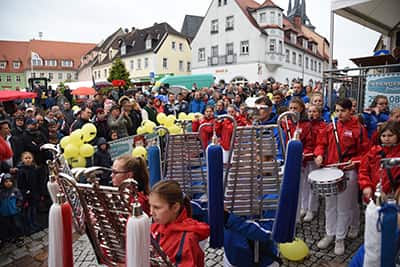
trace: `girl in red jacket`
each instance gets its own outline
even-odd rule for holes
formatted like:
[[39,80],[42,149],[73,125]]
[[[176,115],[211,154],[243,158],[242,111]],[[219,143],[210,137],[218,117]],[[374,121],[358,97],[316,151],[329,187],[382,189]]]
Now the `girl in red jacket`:
[[306,221],[311,221],[313,218],[318,206],[315,209],[315,203],[311,208],[310,197],[312,196],[311,189],[310,185],[307,180],[308,174],[313,164],[312,163],[313,158],[311,154],[313,153],[313,138],[311,128],[311,123],[308,118],[306,112],[305,105],[302,99],[297,97],[291,99],[289,106],[289,111],[299,114],[300,118],[298,124],[293,123],[292,120],[288,120],[289,132],[288,131],[287,126],[284,122],[284,126],[287,136],[294,137],[296,130],[300,133],[300,140],[303,145],[303,154],[305,155],[303,158],[303,164],[301,172],[300,191],[300,217],[305,216]]
[[[223,149],[223,163],[228,163],[228,158],[233,130],[233,125],[232,121],[228,119],[224,119],[223,121],[217,121],[215,124],[216,135],[220,137],[219,142]],[[234,105],[232,104],[227,107],[227,115],[229,115],[235,119],[238,124],[238,119],[237,112]]]
[[[354,238],[358,235],[360,222],[359,217],[358,194],[359,191],[358,186],[357,170],[353,161],[360,159],[362,155],[368,151],[369,142],[366,130],[352,114],[352,102],[348,99],[341,99],[336,104],[335,112],[338,118],[336,124],[338,140],[335,139],[334,128],[332,122],[322,131],[317,140],[317,145],[314,151],[316,165],[320,167],[323,163],[326,165],[341,162],[350,162],[343,170],[346,177],[348,178],[347,183],[347,187],[344,192],[334,196],[326,197],[325,216],[326,214],[326,235],[317,245],[320,249],[324,249],[328,247],[332,241],[336,238],[334,253],[337,255],[343,255],[344,251],[344,239],[348,233],[349,238]],[[348,232],[350,226],[350,231]]]
[[[199,130],[200,125],[207,123],[209,123],[213,124],[214,122],[214,111],[212,106],[207,106],[205,110],[205,112],[204,116],[200,119],[197,115],[195,119],[192,123],[192,131],[194,132],[198,132]],[[213,126],[208,125],[203,127],[202,127],[200,132],[199,133],[200,138],[204,149],[207,147],[212,138],[213,134]]]
[[359,184],[366,202],[374,196],[374,192],[381,176],[382,178],[382,190],[387,194],[392,191],[395,192],[399,185],[400,181],[400,167],[397,166],[389,169],[380,169],[380,160],[383,158],[399,157],[400,153],[400,123],[393,121],[388,121],[382,125],[378,133],[379,144],[372,146],[366,155],[362,158],[359,173]]
[[163,180],[154,185],[150,194],[150,204],[152,216],[154,222],[151,227],[151,232],[153,236],[159,243],[161,247],[175,266],[184,267],[203,267],[205,255],[198,242],[206,239],[209,235],[210,231],[208,225],[197,221],[191,218],[191,206],[189,198],[183,194],[179,185],[176,181],[168,180]]

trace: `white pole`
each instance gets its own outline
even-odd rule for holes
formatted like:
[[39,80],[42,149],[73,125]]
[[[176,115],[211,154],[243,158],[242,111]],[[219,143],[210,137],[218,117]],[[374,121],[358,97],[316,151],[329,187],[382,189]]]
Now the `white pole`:
[[[333,68],[333,56],[334,36],[334,12],[335,11],[331,10],[330,15],[330,38],[329,57],[329,70],[332,70]],[[328,88],[327,92],[328,96],[328,106],[330,106],[331,105],[332,97],[333,84],[332,77],[332,72],[331,72],[327,74],[329,78],[328,79]]]

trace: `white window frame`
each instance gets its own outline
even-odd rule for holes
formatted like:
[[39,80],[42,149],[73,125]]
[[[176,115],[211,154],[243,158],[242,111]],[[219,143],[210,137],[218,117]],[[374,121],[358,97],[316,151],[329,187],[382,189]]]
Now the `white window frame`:
[[54,67],[57,66],[57,60],[53,59],[48,59],[50,60],[45,60],[45,64],[46,66],[50,66]]
[[137,70],[141,70],[141,59],[137,59]]
[[275,11],[271,11],[270,14],[270,24],[272,25],[276,24],[275,21],[276,21],[275,16]]
[[[58,80],[62,80],[63,78],[63,73],[61,72],[59,72],[57,76],[58,78]],[[100,78],[99,76],[98,78]]]
[[149,65],[149,61],[148,57],[145,57],[144,60],[144,69],[147,69]]
[[182,53],[183,49],[183,43],[179,43],[179,51],[181,51]]
[[152,39],[148,37],[145,42],[145,46],[146,50],[149,49],[151,49],[152,46],[150,45],[152,45],[151,40]]
[[247,40],[243,41],[241,41],[240,44],[240,54],[243,55],[249,55],[249,41]]
[[[73,67],[73,61],[71,60],[61,60],[61,66],[64,67]],[[111,49],[110,52],[111,54]]]
[[15,69],[19,69],[20,67],[20,62],[18,61],[14,61],[13,64],[13,68]]
[[290,36],[291,38],[290,39],[291,43],[296,44],[296,40],[297,38],[295,33],[291,32]]
[[168,69],[168,58],[163,58],[163,62],[162,63],[163,69]]
[[269,45],[269,52],[276,52],[276,39],[270,39],[269,42],[270,40]]
[[[72,74],[71,73],[67,73],[67,78],[65,79],[69,80],[72,80]],[[105,73],[107,70],[108,69],[105,69]]]
[[189,72],[191,71],[191,62],[189,61],[188,60],[187,64],[186,68],[187,67],[186,71]]
[[214,45],[216,46],[211,46],[211,57],[218,57],[219,53],[219,49],[218,45]]
[[231,16],[227,16],[226,18],[226,22],[225,31],[229,31],[234,30],[234,17],[232,14]]
[[306,69],[309,69],[309,58],[307,57],[305,57],[305,65]]
[[266,12],[262,12],[260,13],[259,14],[259,20],[260,24],[262,24],[266,22]]
[[15,78],[17,83],[21,82],[21,76],[19,75],[18,74]]
[[171,43],[171,48],[174,50],[176,50],[176,43],[177,42],[173,41]]
[[303,61],[302,63],[303,59],[302,54],[298,54],[298,65],[301,67],[303,63]]
[[295,66],[296,65],[297,59],[297,54],[294,50],[292,53],[292,62]]
[[179,60],[178,65],[179,71],[183,72],[184,71],[183,60]]
[[206,59],[205,48],[199,48],[198,51],[198,60],[199,62],[207,60]]
[[5,61],[1,61],[0,64],[0,69],[5,69],[7,65],[7,62]]
[[51,80],[53,80],[54,76],[55,75],[51,72],[48,73],[48,78]]
[[290,63],[290,51],[291,50],[287,49],[285,51],[285,61],[288,63]]
[[234,43],[232,42],[230,43],[226,43],[226,55],[233,55],[234,53]]
[[318,62],[318,72],[321,73],[322,71],[322,66],[321,62]]
[[6,82],[12,82],[12,78],[11,75],[7,75],[6,78]]
[[211,28],[210,32],[211,34],[215,34],[218,33],[219,28],[218,25],[218,19],[215,19],[211,21]]
[[134,60],[130,60],[130,70],[134,70]]

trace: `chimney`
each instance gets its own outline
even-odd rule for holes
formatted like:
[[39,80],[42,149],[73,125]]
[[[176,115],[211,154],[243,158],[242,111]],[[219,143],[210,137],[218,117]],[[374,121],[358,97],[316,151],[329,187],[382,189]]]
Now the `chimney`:
[[124,30],[125,33],[128,33],[129,31],[128,27],[127,29],[126,27]]
[[137,29],[135,27],[131,27],[131,31],[133,32]]

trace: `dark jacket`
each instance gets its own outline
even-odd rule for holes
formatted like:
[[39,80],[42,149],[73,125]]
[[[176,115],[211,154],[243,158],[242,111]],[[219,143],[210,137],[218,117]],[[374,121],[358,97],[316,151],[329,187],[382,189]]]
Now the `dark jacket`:
[[20,165],[17,174],[18,186],[24,198],[24,200],[31,204],[40,200],[40,196],[44,194],[44,184],[38,170],[35,166]]
[[34,156],[35,162],[39,165],[44,164],[46,159],[47,159],[47,153],[46,151],[42,151],[40,150],[40,146],[48,142],[46,138],[39,130],[33,131],[26,129],[24,133],[22,138],[24,146],[24,151],[28,151],[32,153]]
[[112,162],[110,153],[108,151],[104,151],[99,148],[98,149],[94,155],[94,166],[100,166],[109,168],[112,166]]
[[132,127],[128,128],[128,134],[131,135],[136,135],[137,131],[137,128],[140,127],[140,126],[142,122],[142,117],[141,112],[134,109],[133,109],[130,113],[129,115],[131,119],[132,123]]
[[97,130],[96,138],[98,138],[102,137],[106,139],[107,140],[109,140],[110,134],[110,130],[108,126],[108,123],[106,119],[102,120],[96,120],[94,124],[96,126]]

